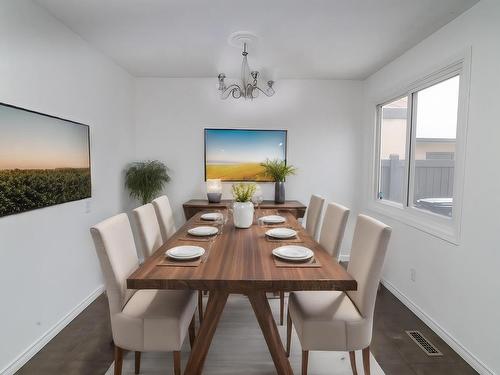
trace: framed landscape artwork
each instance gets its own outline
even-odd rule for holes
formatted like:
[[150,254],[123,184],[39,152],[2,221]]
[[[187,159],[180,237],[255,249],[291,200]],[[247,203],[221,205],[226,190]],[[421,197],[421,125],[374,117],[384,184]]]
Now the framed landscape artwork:
[[230,129],[207,128],[205,131],[205,179],[220,179],[224,181],[273,181],[270,178],[263,175],[263,168],[260,164],[268,159],[273,160],[277,159],[286,161],[287,134],[286,130],[231,129]]
[[0,103],[0,217],[40,208],[91,197],[90,144],[89,126],[9,105]]

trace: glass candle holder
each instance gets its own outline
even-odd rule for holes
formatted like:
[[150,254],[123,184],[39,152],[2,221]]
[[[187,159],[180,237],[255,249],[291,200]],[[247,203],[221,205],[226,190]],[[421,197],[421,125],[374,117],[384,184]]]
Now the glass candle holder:
[[220,179],[207,179],[206,183],[207,195],[207,196],[209,203],[220,203],[222,195],[222,183]]

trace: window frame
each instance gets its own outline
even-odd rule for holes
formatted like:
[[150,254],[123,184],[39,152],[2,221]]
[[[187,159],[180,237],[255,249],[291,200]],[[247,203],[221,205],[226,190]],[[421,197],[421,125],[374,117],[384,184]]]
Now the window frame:
[[[471,51],[470,48],[458,58],[452,60],[412,83],[379,101],[375,105],[375,126],[373,150],[373,162],[371,190],[368,208],[372,210],[402,222],[453,244],[459,245],[460,239],[464,180],[465,168],[470,77]],[[448,217],[415,207],[413,201],[414,192],[415,166],[414,154],[416,139],[416,126],[415,122],[418,96],[416,93],[458,75],[460,76],[458,100],[457,127],[455,149],[455,158],[453,194],[453,217]],[[380,157],[381,149],[382,106],[404,97],[408,97],[405,155],[405,173],[403,197],[403,203],[395,202],[378,198],[381,169]]]

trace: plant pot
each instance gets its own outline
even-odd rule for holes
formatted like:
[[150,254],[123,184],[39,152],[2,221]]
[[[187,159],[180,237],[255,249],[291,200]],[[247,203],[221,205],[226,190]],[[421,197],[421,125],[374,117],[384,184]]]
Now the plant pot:
[[285,182],[280,181],[276,181],[275,184],[275,203],[279,203],[280,204],[285,203]]
[[233,218],[235,227],[240,228],[248,228],[252,225],[254,217],[254,206],[252,202],[234,202],[233,207]]

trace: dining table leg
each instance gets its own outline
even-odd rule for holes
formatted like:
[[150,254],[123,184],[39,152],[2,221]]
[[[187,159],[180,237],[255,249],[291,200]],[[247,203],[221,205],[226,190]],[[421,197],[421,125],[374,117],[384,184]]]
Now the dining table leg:
[[293,371],[285,351],[270,307],[265,292],[252,292],[247,295],[249,299],[258,321],[264,336],[276,369],[278,375],[293,375]]
[[228,298],[228,293],[224,291],[215,290],[217,291],[210,291],[209,301],[206,307],[203,321],[200,327],[197,335],[186,366],[184,374],[187,375],[201,375],[206,357],[220,318]]

